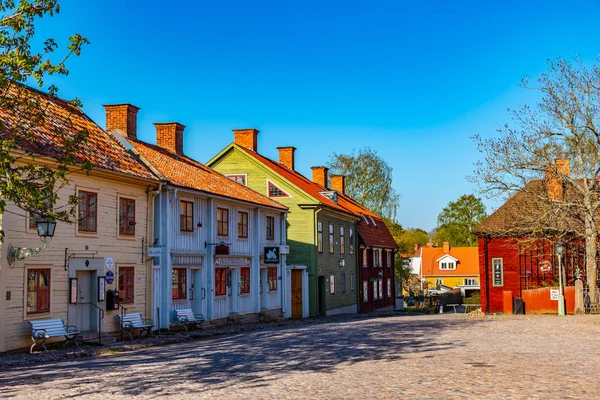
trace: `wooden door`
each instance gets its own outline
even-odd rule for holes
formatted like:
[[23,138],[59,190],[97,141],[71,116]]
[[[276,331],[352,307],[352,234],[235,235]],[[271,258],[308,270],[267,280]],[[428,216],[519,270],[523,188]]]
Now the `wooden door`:
[[191,306],[194,314],[203,314],[202,303],[204,296],[203,287],[202,289],[201,272],[203,272],[199,269],[192,269],[191,272],[191,284],[189,289],[190,293]]
[[303,301],[302,292],[302,270],[292,270],[291,295],[292,307],[292,319],[297,319],[302,318],[302,305]]
[[91,302],[91,273],[88,271],[76,271],[77,283],[77,304],[69,304],[68,324],[76,326],[81,331],[87,331],[92,329],[91,322],[91,307],[89,303]]

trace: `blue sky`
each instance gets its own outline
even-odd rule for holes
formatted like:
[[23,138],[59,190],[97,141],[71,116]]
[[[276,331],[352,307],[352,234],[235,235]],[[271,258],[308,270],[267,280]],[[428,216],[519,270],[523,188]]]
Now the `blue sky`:
[[[141,108],[138,120],[138,137],[149,142],[155,142],[154,122],[177,121],[187,126],[185,134],[185,154],[205,162],[232,141],[231,128],[259,128],[259,152],[276,159],[276,146],[297,146],[297,170],[310,177],[310,166],[324,164],[332,152],[347,153],[367,145],[375,149],[394,169],[394,187],[402,196],[398,219],[406,227],[434,228],[441,208],[464,193],[476,193],[477,188],[466,180],[479,156],[471,138],[475,132],[489,137],[510,118],[506,110],[534,101],[533,93],[517,86],[524,75],[538,76],[545,68],[547,58],[578,55],[587,63],[593,63],[600,53],[600,33],[596,27],[600,12],[600,2],[580,0],[577,5],[556,1],[267,1],[169,2],[149,0],[138,2],[117,0],[89,1],[64,0],[59,16],[45,20],[38,32],[65,44],[69,35],[78,31],[91,40],[79,59],[70,61],[70,76],[58,79],[61,97],[82,99],[85,111],[104,128],[106,118],[101,104],[129,102]],[[490,210],[499,203],[485,199]]]

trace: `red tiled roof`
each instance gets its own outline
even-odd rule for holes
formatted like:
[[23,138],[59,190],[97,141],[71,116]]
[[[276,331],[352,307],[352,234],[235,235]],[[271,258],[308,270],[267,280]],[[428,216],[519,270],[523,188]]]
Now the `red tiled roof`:
[[155,145],[129,139],[132,144],[139,152],[145,158],[173,185],[192,189],[216,195],[248,202],[277,209],[288,210],[285,206],[257,192],[228,178],[192,159],[185,156],[180,156]]
[[[21,150],[44,156],[55,158],[60,157],[64,148],[64,139],[73,139],[82,131],[88,131],[88,137],[84,144],[73,153],[76,163],[81,164],[89,160],[93,167],[148,179],[157,179],[144,164],[140,162],[129,152],[111,135],[107,133],[94,122],[80,109],[61,99],[52,97],[47,94],[26,86],[16,85],[10,92],[12,96],[26,97],[30,99],[38,98],[39,106],[35,110],[9,109],[0,109],[0,119],[10,128],[22,123],[29,133],[28,137],[20,138],[18,145]],[[28,120],[34,118],[43,112],[45,116],[42,121],[30,126]],[[11,135],[10,131],[0,133],[0,138]]]
[[[378,246],[388,248],[397,248],[397,244],[382,219],[374,213],[353,199],[346,195],[338,193],[338,200],[337,204],[330,199],[322,195],[321,192],[330,190],[312,181],[296,171],[288,168],[282,164],[272,160],[244,147],[238,146],[239,148],[289,181],[300,189],[312,196],[325,205],[334,209],[350,214],[359,219],[358,230],[361,237],[366,244],[370,246]],[[370,220],[368,226],[361,216],[374,217],[377,226],[376,228]]]
[[478,247],[451,247],[448,254],[458,260],[457,266],[457,270],[440,270],[437,260],[441,257],[445,255],[443,248],[431,247],[422,247],[422,251],[421,255],[422,259],[422,276],[455,275],[479,275],[479,268]]

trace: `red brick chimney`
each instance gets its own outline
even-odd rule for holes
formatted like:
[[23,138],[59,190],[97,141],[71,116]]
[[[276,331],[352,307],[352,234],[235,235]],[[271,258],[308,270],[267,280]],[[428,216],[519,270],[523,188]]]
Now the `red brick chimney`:
[[175,122],[170,122],[168,123],[155,123],[157,139],[157,145],[160,147],[178,155],[183,155],[183,133],[185,128],[182,124]]
[[134,106],[130,104],[117,104],[113,105],[103,105],[106,112],[106,131],[109,133],[115,130],[117,130],[123,135],[130,139],[137,140],[137,114],[140,108]]
[[443,253],[445,254],[449,254],[450,252],[450,246],[449,242],[444,242],[443,245]]
[[251,150],[257,153],[257,136],[260,131],[256,129],[250,128],[252,129],[233,129],[234,135],[234,142],[240,146]]
[[336,191],[341,194],[345,195],[345,176],[341,175],[331,175],[331,189]]
[[313,176],[312,181],[320,185],[326,189],[327,189],[328,175],[328,168],[323,166],[316,166],[311,168],[313,172]]
[[563,198],[563,179],[570,176],[570,159],[555,159],[555,167],[547,167],[545,177],[546,186],[549,199],[553,201],[561,201]]
[[287,147],[277,147],[279,154],[279,162],[289,169],[294,170],[295,168],[295,152],[296,148],[289,146]]

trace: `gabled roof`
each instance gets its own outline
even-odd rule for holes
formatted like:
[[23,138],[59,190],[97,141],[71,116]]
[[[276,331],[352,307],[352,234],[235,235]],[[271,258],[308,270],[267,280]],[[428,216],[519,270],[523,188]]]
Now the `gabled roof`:
[[155,169],[167,179],[170,184],[232,199],[244,201],[281,210],[287,210],[287,207],[245,186],[238,183],[186,156],[173,153],[158,146],[135,140],[128,139],[141,155],[152,164]]
[[[26,97],[30,99],[37,99],[40,105],[33,110],[9,109],[0,109],[0,118],[9,129],[23,123],[31,137],[21,139],[18,144],[21,150],[42,156],[54,158],[60,157],[64,148],[64,138],[72,140],[82,131],[88,131],[88,137],[84,144],[74,152],[75,161],[79,164],[89,161],[93,167],[146,179],[157,180],[155,175],[131,153],[124,148],[113,136],[107,133],[94,122],[79,108],[72,105],[65,101],[24,85],[15,85],[10,91],[10,96]],[[28,119],[37,117],[41,111],[45,116],[41,122],[34,125],[28,125]],[[8,137],[11,131],[0,132],[0,139]]]
[[436,262],[440,262],[442,260],[446,258],[449,258],[456,262],[456,261],[460,261],[458,259],[454,257],[449,254],[444,254],[437,259],[436,258]]
[[[451,247],[449,253],[444,253],[443,248],[431,247],[423,247],[421,250],[422,276],[457,275],[479,275],[479,266],[478,247]],[[440,270],[439,265],[439,260],[447,254],[457,260],[456,270]]]
[[[263,156],[251,150],[232,143],[227,149],[231,147],[238,149],[281,176],[299,189],[306,193],[317,201],[332,209],[349,214],[360,220],[358,224],[358,232],[365,245],[385,248],[396,249],[397,245],[384,222],[380,217],[350,197],[341,193],[337,195],[337,203],[320,193],[331,190],[312,181],[296,171],[292,170],[280,163]],[[374,219],[377,225],[376,228],[370,220],[368,226],[362,218],[362,214]]]

